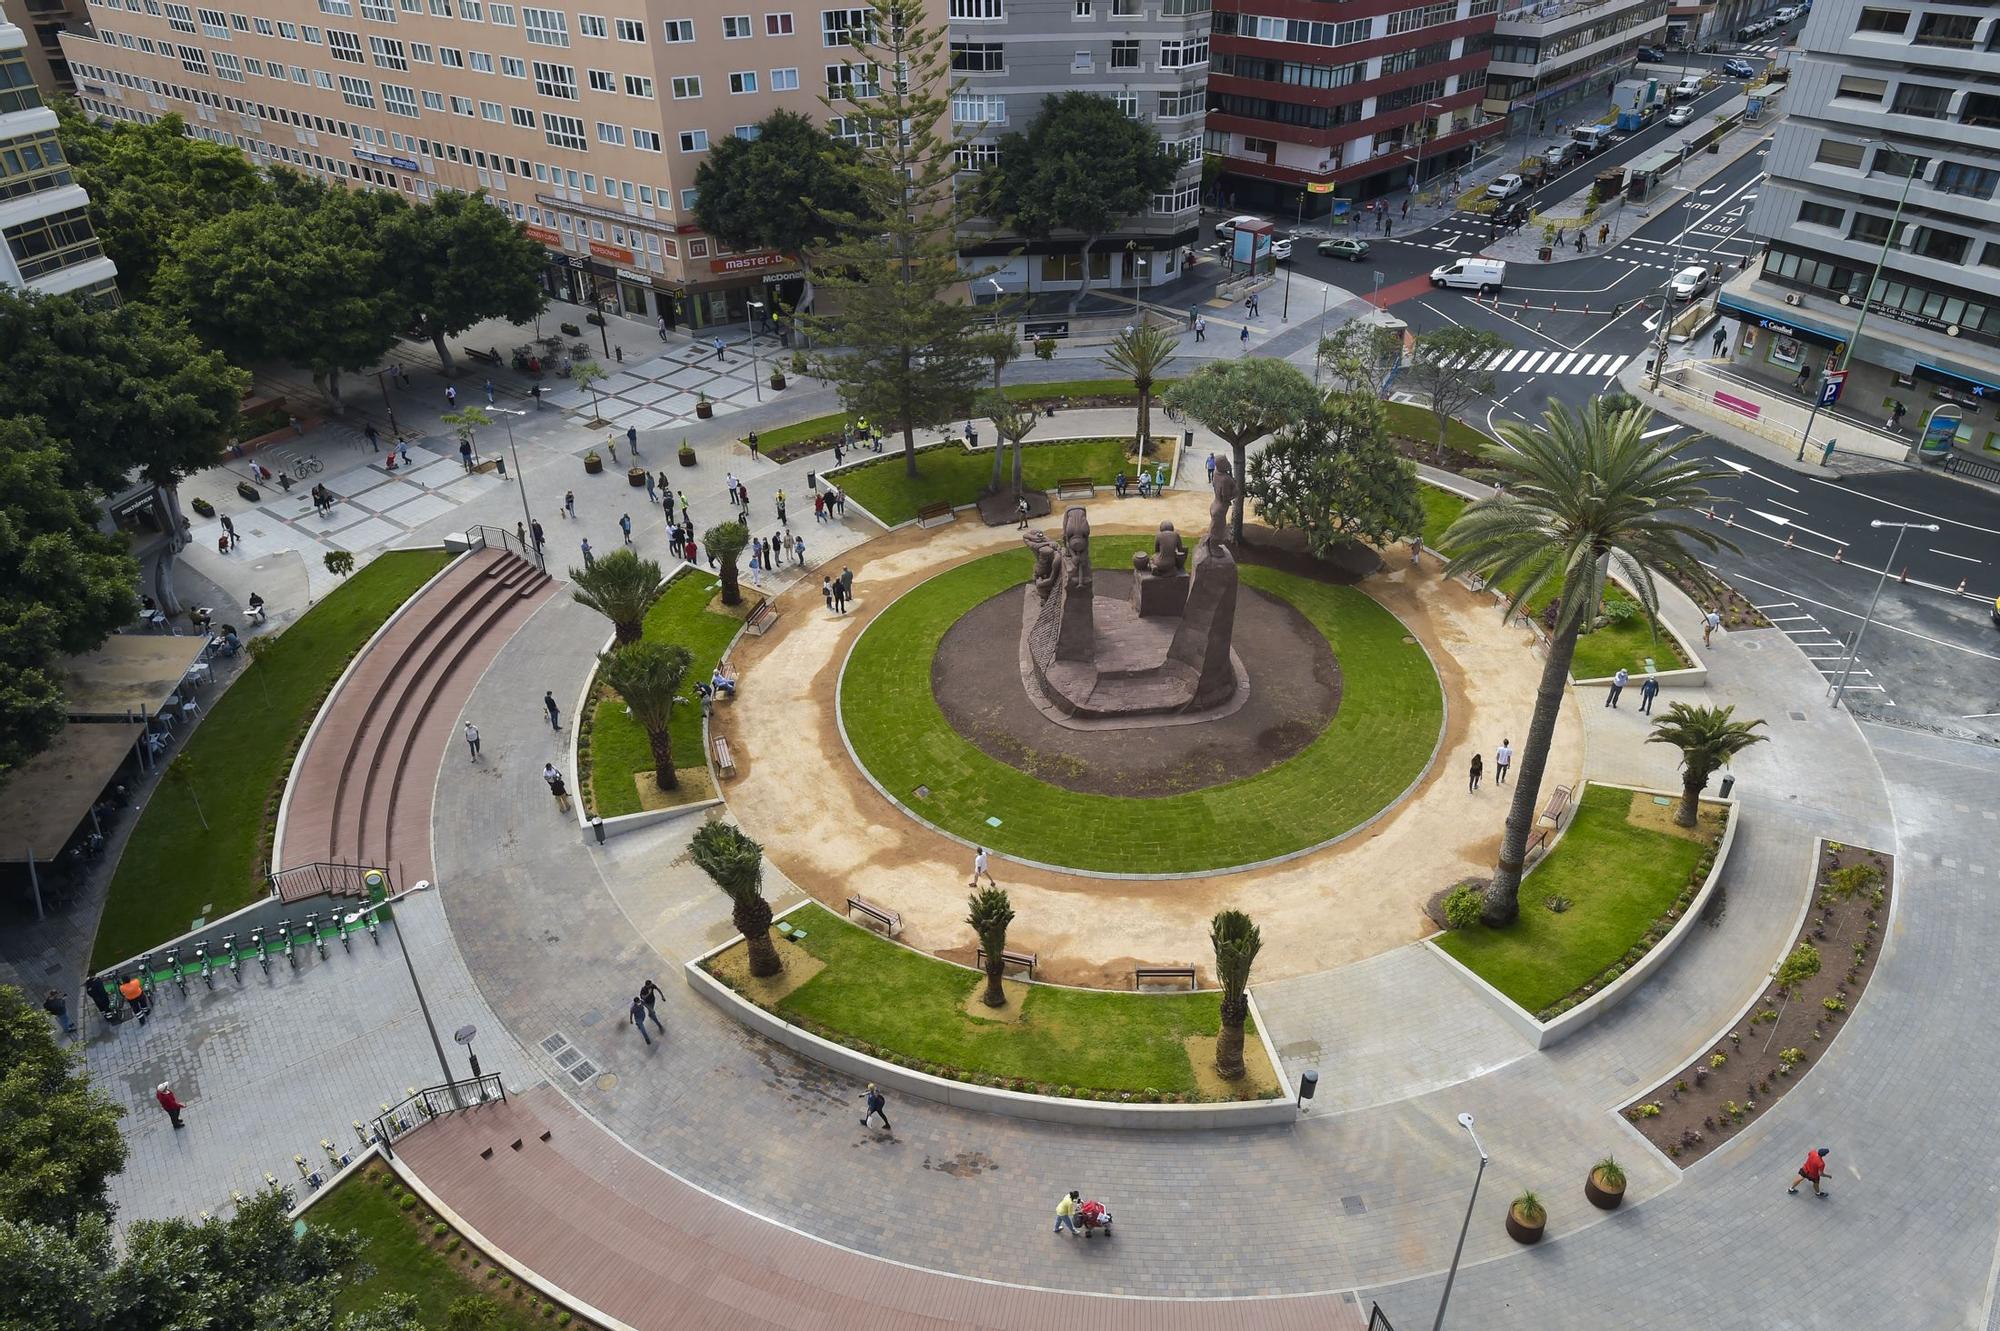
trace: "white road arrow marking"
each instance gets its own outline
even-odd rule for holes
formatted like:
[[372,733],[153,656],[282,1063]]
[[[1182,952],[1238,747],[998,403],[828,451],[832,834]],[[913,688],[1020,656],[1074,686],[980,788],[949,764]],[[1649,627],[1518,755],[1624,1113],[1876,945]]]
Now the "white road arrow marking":
[[1752,509],[1747,511],[1777,526],[1792,528],[1834,543],[1843,546],[1848,543],[1843,540],[1793,522],[1792,519],[1779,515]]
[[1737,463],[1726,458],[1716,457],[1716,461],[1742,475],[1748,475],[1768,483],[1792,493],[1799,493],[1797,489],[1778,482],[1755,471],[1749,466]]

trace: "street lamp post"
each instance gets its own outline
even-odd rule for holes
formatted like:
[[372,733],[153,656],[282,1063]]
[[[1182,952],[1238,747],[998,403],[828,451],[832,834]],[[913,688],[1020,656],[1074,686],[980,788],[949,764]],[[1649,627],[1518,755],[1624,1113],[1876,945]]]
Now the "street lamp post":
[[1319,385],[1323,358],[1317,350],[1324,339],[1324,323],[1327,312],[1331,286],[1323,283],[1322,311],[1319,319],[1315,342],[1315,364],[1314,385],[1316,390]]
[[[1904,185],[1868,282],[1860,296],[1854,333],[1844,346],[1836,350],[1831,370],[1844,370],[1855,348],[1864,325],[1869,303],[1895,238],[1920,159],[1878,140],[1875,146],[1909,159]],[[1817,392],[1799,445],[1796,460],[1802,461],[1813,424],[1826,396],[1823,388]]]
[[1942,529],[1938,523],[1912,523],[1871,520],[1870,527],[1877,529],[1892,527],[1897,529],[1890,556],[1880,573],[1877,586],[1872,596],[1862,624],[1856,635],[1833,692],[1831,705],[1836,708],[1840,706],[1848,680],[1856,662],[1862,639],[1870,625],[1889,570],[1896,562],[1905,531],[1913,529],[1935,533]]
[[[451,1070],[402,934],[401,926],[392,920],[392,933],[395,937],[417,998],[422,1016],[433,1045],[446,1084],[452,1084],[455,1080]],[[417,883],[410,891],[415,892],[429,889],[431,884],[426,880]]]
[[[1428,138],[1434,136],[1424,131],[1434,128],[1428,114],[1424,121],[1419,124],[1417,151],[1411,189],[1412,195],[1421,185],[1423,160]],[[1427,112],[1442,109],[1440,102],[1426,102],[1423,109]]]
[[390,396],[387,391],[384,376],[390,372],[386,367],[375,372],[378,383],[378,387],[382,393],[393,439],[400,437],[400,428],[397,424]]
[[1466,1130],[1479,1154],[1479,1165],[1457,1243],[1441,1296],[1432,1331],[1442,1331],[1449,1298],[1462,1255],[1480,1184],[1489,1159],[1476,1135],[1473,1114],[1462,1113],[1457,1116],[1458,1124]]
[[[529,535],[527,543],[539,567],[546,568],[542,550],[537,542],[533,540],[534,525],[525,489],[525,479],[521,472],[516,443],[512,432],[511,419],[502,420],[508,436],[510,456],[523,507],[525,529]],[[506,417],[527,416],[528,412],[496,407],[492,410]]]

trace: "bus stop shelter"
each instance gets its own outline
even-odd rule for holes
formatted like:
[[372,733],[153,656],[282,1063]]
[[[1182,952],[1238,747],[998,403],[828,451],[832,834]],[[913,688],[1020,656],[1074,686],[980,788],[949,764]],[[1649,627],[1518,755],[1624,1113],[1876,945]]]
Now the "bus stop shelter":
[[16,769],[0,793],[0,862],[26,864],[38,919],[45,916],[41,874],[56,861],[74,834],[86,821],[95,822],[94,805],[147,731],[143,721],[67,725],[54,744]]

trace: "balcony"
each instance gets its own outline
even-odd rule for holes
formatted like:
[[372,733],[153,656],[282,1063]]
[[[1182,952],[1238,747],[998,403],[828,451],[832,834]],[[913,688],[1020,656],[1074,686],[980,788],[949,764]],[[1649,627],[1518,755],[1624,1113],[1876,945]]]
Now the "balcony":
[[1656,0],[1539,0],[1539,2],[1517,5],[1500,13],[1496,21],[1496,37],[1514,36],[1549,38],[1627,10],[1658,9],[1664,16],[1664,7]]

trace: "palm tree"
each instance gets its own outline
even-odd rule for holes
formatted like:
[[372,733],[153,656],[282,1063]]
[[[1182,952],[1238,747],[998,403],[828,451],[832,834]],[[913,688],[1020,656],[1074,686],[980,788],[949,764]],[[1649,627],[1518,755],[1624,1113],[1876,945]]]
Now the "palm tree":
[[669,726],[678,691],[691,664],[691,653],[681,645],[639,640],[599,656],[599,680],[621,696],[634,719],[647,734],[654,763],[656,782],[661,790],[677,788]]
[[733,824],[709,821],[692,835],[690,850],[692,859],[732,901],[732,923],[745,940],[752,977],[767,978],[781,973],[784,963],[769,935],[773,916],[768,903],[761,897],[762,847]]
[[1732,704],[1721,707],[1697,706],[1676,702],[1656,721],[1647,742],[1672,744],[1682,751],[1683,799],[1674,819],[1680,827],[1696,827],[1699,797],[1714,771],[1743,750],[1769,737],[1752,733],[1766,724],[1764,720],[1734,721]]
[[193,805],[204,830],[210,829],[199,801],[196,783],[197,769],[195,760],[184,750],[171,761],[166,770],[166,775],[175,785],[186,793]]
[[1110,368],[1131,379],[1139,398],[1136,447],[1140,463],[1143,468],[1145,449],[1150,440],[1150,411],[1156,375],[1163,365],[1177,353],[1178,339],[1159,326],[1143,322],[1115,337],[1102,358]]
[[636,643],[642,637],[644,616],[657,595],[662,575],[658,563],[638,557],[632,550],[621,548],[582,568],[571,567],[568,572],[575,601],[604,615],[613,622],[617,645]]
[[1216,1071],[1221,1078],[1233,1080],[1246,1074],[1243,1051],[1248,1010],[1247,989],[1252,965],[1261,947],[1260,931],[1247,915],[1237,910],[1224,910],[1212,919],[1211,938],[1218,980],[1223,993],[1216,1053]]
[[703,543],[709,554],[720,562],[720,571],[722,604],[732,606],[741,604],[737,558],[750,541],[750,532],[741,522],[726,522],[707,529],[703,537]]
[[1659,613],[1655,571],[1698,586],[1709,581],[1692,547],[1714,550],[1729,543],[1672,515],[1708,502],[1705,483],[1726,474],[1700,460],[1684,459],[1644,438],[1652,413],[1643,407],[1619,411],[1595,402],[1583,411],[1552,405],[1537,428],[1501,421],[1502,442],[1482,449],[1487,464],[1506,475],[1505,490],[1468,506],[1439,543],[1457,552],[1447,572],[1470,571],[1515,589],[1502,613],[1508,618],[1552,591],[1554,615],[1533,713],[1522,749],[1495,875],[1486,893],[1482,917],[1488,925],[1505,926],[1518,916],[1518,890],[1546,761],[1580,629],[1601,601],[1608,563],[1615,563],[1651,617]]
[[1015,916],[1008,894],[998,887],[989,887],[969,894],[966,922],[975,932],[984,955],[986,986],[981,1002],[990,1007],[1005,1007],[1006,997],[1002,982],[1007,931]]
[[1041,418],[1032,403],[1011,401],[999,392],[989,392],[980,399],[980,410],[992,420],[997,436],[992,488],[996,493],[1000,487],[1001,458],[1011,447],[1013,455],[1012,491],[1017,497],[1023,489],[1023,443]]

